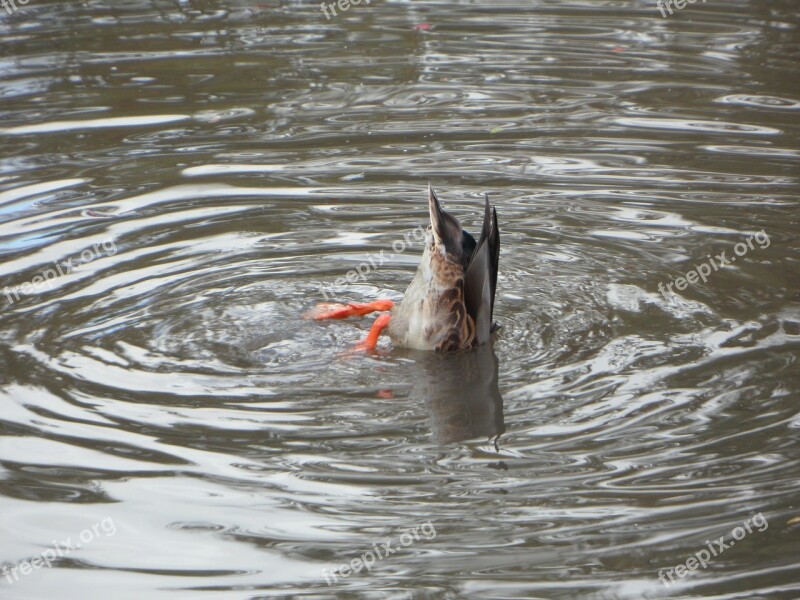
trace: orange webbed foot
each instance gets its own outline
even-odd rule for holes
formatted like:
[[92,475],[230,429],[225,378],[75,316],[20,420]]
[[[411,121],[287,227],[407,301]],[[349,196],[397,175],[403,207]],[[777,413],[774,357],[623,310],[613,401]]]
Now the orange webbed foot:
[[374,312],[390,310],[394,305],[394,301],[387,299],[382,299],[371,302],[365,303],[350,303],[346,304],[324,303],[319,304],[305,314],[306,318],[311,318],[315,320],[336,319],[343,319],[352,316],[362,316]]
[[366,338],[356,345],[356,350],[364,350],[371,351],[376,349],[377,345],[378,339],[382,332],[388,325],[391,319],[391,314],[384,314],[377,317],[372,326]]

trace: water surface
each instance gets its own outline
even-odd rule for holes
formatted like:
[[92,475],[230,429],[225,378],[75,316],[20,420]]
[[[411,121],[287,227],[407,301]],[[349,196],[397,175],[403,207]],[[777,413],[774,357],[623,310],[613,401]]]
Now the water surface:
[[[798,411],[800,337],[798,4],[793,0],[708,0],[662,18],[653,1],[372,1],[326,19],[317,1],[32,2],[0,17],[0,531],[0,562],[16,569],[46,552],[60,550],[51,567],[0,577],[3,598],[796,598],[800,593],[800,415]],[[332,283],[338,300],[399,299],[414,272],[422,247],[395,244],[427,220],[425,186],[430,181],[470,232],[479,230],[485,191],[498,208],[502,249],[495,317],[503,326],[491,348],[443,358],[393,348],[387,340],[373,356],[349,352],[371,320],[316,323],[301,318]],[[667,588],[658,571],[674,567],[759,514],[768,522]],[[365,571],[327,583],[328,573],[388,541],[400,549]],[[354,282],[334,283],[382,252],[385,262]],[[704,265],[710,274],[678,291],[676,281]],[[436,532],[402,546],[403,532],[426,525]],[[722,252],[732,263],[707,267]]]

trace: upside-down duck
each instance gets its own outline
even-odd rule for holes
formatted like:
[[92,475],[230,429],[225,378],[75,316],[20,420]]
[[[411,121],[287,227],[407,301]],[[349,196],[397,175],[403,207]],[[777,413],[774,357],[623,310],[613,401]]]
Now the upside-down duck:
[[391,311],[378,316],[365,339],[356,347],[373,351],[382,332],[386,330],[395,344],[412,349],[449,352],[472,348],[486,343],[497,326],[492,322],[499,261],[499,234],[496,210],[491,206],[487,194],[485,201],[483,226],[478,241],[463,229],[458,219],[444,211],[434,189],[428,185],[428,202],[430,225],[426,233],[426,246],[416,273],[399,305],[388,299],[342,305],[322,304],[313,313],[313,319],[339,319],[382,311]]

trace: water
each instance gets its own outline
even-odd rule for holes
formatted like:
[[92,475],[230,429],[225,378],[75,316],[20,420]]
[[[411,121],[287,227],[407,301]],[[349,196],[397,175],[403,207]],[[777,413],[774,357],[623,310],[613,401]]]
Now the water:
[[[10,570],[0,580],[2,598],[800,598],[800,494],[798,177],[800,96],[797,35],[800,9],[794,0],[711,0],[686,6],[664,20],[653,2],[373,1],[326,20],[317,2],[31,2],[0,18],[3,43],[0,83],[0,433],[0,558]],[[371,319],[318,323],[301,318],[330,284],[383,251],[385,262],[364,278],[335,287],[338,300],[398,299],[411,278],[422,247],[392,245],[427,219],[425,188],[429,180],[469,231],[480,229],[482,193],[489,192],[499,212],[502,252],[496,316],[503,326],[492,348],[457,356],[431,356],[383,346],[371,357],[350,353]],[[659,578],[721,537],[736,543],[666,588]],[[388,542],[398,551],[329,586],[324,575]],[[659,291],[693,271],[707,275],[673,295]]]

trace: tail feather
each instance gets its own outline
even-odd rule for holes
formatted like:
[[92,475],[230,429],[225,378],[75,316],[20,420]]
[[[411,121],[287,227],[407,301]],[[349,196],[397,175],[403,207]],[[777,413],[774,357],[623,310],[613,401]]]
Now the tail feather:
[[480,345],[487,342],[493,329],[492,319],[499,258],[499,232],[497,227],[496,212],[489,204],[488,194],[485,199],[485,209],[483,225],[480,237],[465,273],[465,280],[464,297],[467,313],[475,320],[476,330],[476,344]]

